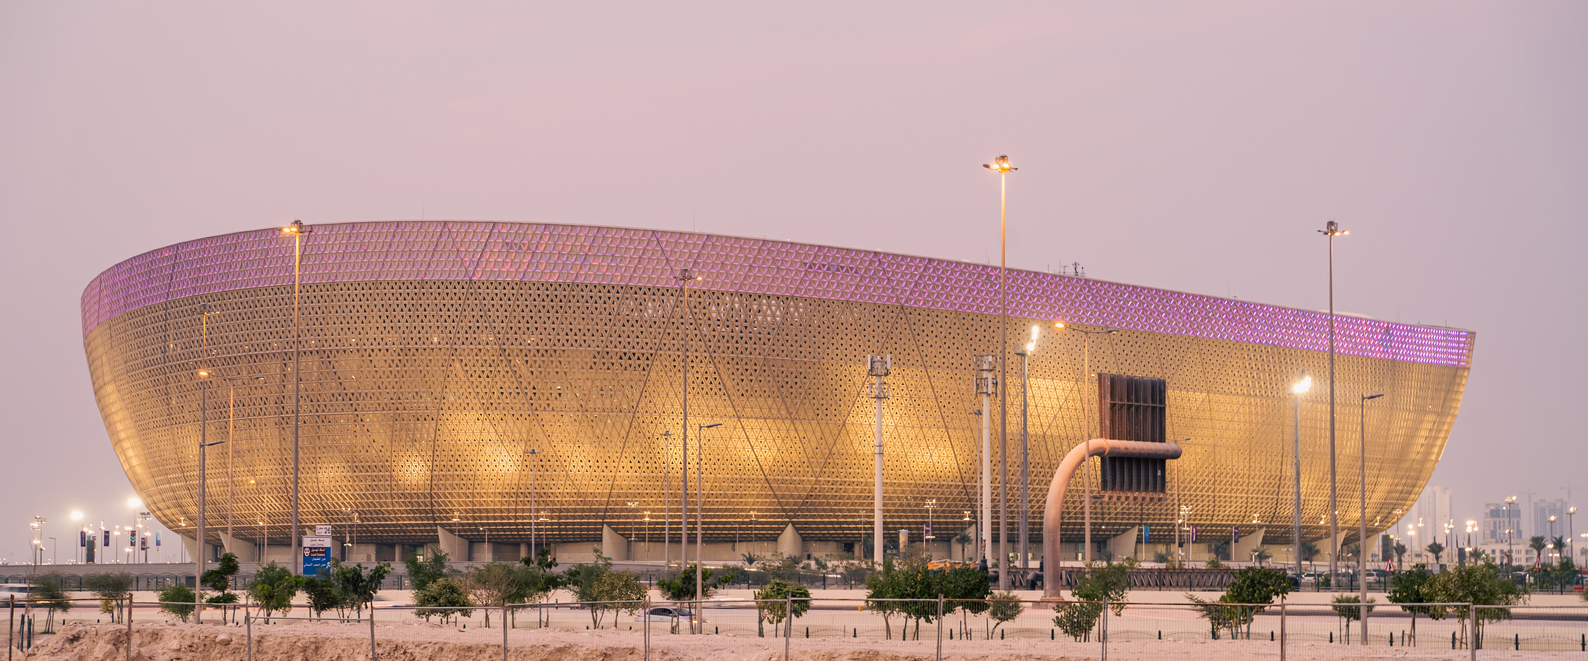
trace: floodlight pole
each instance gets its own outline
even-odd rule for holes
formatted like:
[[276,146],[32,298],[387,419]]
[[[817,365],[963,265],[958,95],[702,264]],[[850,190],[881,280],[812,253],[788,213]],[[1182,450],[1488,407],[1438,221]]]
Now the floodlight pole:
[[1333,268],[1334,255],[1333,240],[1337,235],[1349,234],[1347,230],[1341,230],[1336,222],[1331,220],[1326,223],[1326,228],[1319,232],[1327,236],[1329,243],[1328,259],[1329,293],[1328,336],[1329,390],[1329,451],[1330,485],[1329,515],[1330,527],[1330,582],[1332,591],[1337,591],[1338,550],[1339,546],[1336,462],[1336,424],[1335,413],[1336,409],[1335,366],[1335,326]]
[[991,517],[991,482],[990,397],[998,385],[997,379],[992,375],[993,363],[998,359],[991,355],[977,356],[977,367],[979,374],[976,383],[976,392],[981,398],[982,447],[981,458],[981,506],[977,529],[979,550],[981,554],[983,567],[989,567],[988,559],[991,555],[990,525]]
[[1304,369],[1299,379],[1292,389],[1294,397],[1294,449],[1293,453],[1294,475],[1294,528],[1293,551],[1298,581],[1302,575],[1301,524],[1301,500],[1300,491],[1301,469],[1300,453],[1301,425],[1301,398],[1310,387],[1310,378]]
[[875,422],[874,439],[874,507],[873,534],[874,558],[880,570],[884,555],[883,482],[884,454],[883,427],[883,403],[889,396],[888,385],[884,380],[891,372],[891,356],[868,356],[868,375],[874,378],[871,390],[871,396],[874,401]]
[[289,531],[295,575],[302,575],[302,557],[299,525],[300,499],[300,431],[301,403],[301,253],[302,238],[309,232],[299,219],[281,229],[283,233],[291,236],[294,240],[293,287],[293,370],[294,382],[293,405],[293,468],[291,518]]

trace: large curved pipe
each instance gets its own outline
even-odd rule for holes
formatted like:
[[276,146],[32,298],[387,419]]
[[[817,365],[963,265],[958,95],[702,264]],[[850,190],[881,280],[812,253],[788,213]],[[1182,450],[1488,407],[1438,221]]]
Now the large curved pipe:
[[[1073,448],[1062,461],[1050,485],[1046,500],[1043,524],[1043,545],[1044,559],[1055,561],[1050,565],[1045,565],[1046,571],[1056,577],[1060,559],[1060,529],[1063,501],[1073,475],[1083,462],[1092,456],[1110,456],[1132,458],[1149,458],[1171,460],[1179,458],[1183,450],[1177,443],[1169,443],[1092,439]],[[1060,599],[1059,582],[1044,575],[1044,599]]]

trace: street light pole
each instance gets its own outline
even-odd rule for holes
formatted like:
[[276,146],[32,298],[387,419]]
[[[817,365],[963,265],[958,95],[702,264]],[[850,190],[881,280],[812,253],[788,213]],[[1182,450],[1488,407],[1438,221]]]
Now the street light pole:
[[[1106,328],[1098,330],[1086,330],[1057,320],[1054,324],[1056,329],[1081,333],[1084,339],[1083,360],[1083,376],[1078,386],[1083,390],[1079,397],[1082,409],[1082,443],[1089,442],[1092,438],[1089,411],[1087,404],[1088,396],[1084,389],[1092,383],[1089,361],[1090,347],[1090,339],[1092,335],[1111,335],[1119,333],[1118,329]],[[1083,469],[1084,487],[1083,503],[1084,519],[1084,562],[1090,564],[1092,552],[1091,529],[1091,504],[1092,503],[1090,457],[1085,460],[1088,465]]]
[[[235,507],[235,481],[233,471],[234,462],[235,392],[237,382],[241,380],[261,381],[266,378],[262,375],[225,377],[229,387],[228,408],[228,433],[227,438],[228,450],[227,463],[228,511],[225,548],[226,552],[235,552],[232,547],[233,541],[233,523]],[[264,563],[262,557],[259,562]]]
[[[1302,574],[1301,503],[1300,489],[1301,473],[1300,448],[1301,430],[1301,398],[1311,387],[1311,377],[1303,370],[1299,379],[1292,387],[1294,398],[1294,428],[1295,432],[1293,457],[1294,469],[1294,511],[1293,550],[1298,580]],[[1331,576],[1331,582],[1335,581]]]
[[[703,599],[703,564],[702,560],[703,538],[702,517],[704,484],[703,461],[703,430],[721,426],[721,423],[701,424],[697,428],[697,452],[696,519],[695,523],[696,533],[695,581],[696,585],[696,609],[698,610]],[[703,633],[704,618],[703,613],[697,613],[693,620],[699,620],[701,625],[697,633]]]
[[[1360,395],[1359,405],[1359,473],[1360,487],[1358,574],[1360,587],[1359,603],[1367,604],[1365,567],[1368,551],[1366,545],[1365,505],[1366,501],[1365,494],[1365,449],[1366,445],[1365,428],[1365,402],[1382,397],[1382,393]],[[1366,645],[1368,640],[1367,619],[1362,617],[1361,636],[1362,644]]]
[[670,557],[670,430],[664,430],[661,435],[663,440],[664,484],[664,493],[663,497],[664,505],[664,534],[663,538],[664,556],[664,568],[671,568]]
[[301,318],[300,314],[301,292],[301,249],[303,237],[310,232],[298,219],[281,228],[282,233],[292,237],[294,242],[293,283],[293,425],[292,496],[289,534],[293,558],[294,574],[302,575],[301,539],[299,534],[300,492],[300,426],[301,404]]
[[991,554],[990,523],[991,515],[991,481],[990,396],[998,386],[998,381],[992,374],[992,364],[998,359],[994,356],[984,355],[977,357],[979,375],[976,382],[977,393],[981,398],[981,407],[980,411],[982,432],[981,475],[981,505],[978,526],[978,550],[981,554],[981,564],[984,569],[990,568],[989,561]]
[[874,378],[871,395],[874,402],[875,421],[874,436],[874,504],[873,533],[874,559],[880,571],[883,562],[884,536],[883,501],[884,446],[883,439],[883,403],[889,396],[888,385],[884,380],[891,372],[891,356],[868,356],[868,375]]
[[1340,230],[1336,221],[1327,221],[1325,229],[1319,231],[1329,238],[1329,305],[1328,328],[1329,392],[1329,449],[1330,483],[1329,517],[1330,525],[1330,578],[1332,590],[1337,590],[1337,560],[1339,544],[1336,469],[1335,360],[1335,326],[1333,268],[1334,251],[1333,242],[1335,236],[1348,234],[1348,230]]
[[687,460],[689,415],[689,335],[692,326],[689,307],[689,284],[702,278],[693,273],[692,269],[683,268],[675,278],[681,284],[684,319],[684,331],[682,335],[682,362],[683,368],[681,461],[681,546],[680,563],[681,567],[687,566],[688,559],[688,464]]
[[[1000,382],[1007,383],[1008,323],[1006,238],[1007,234],[1006,209],[1007,174],[1018,169],[1010,166],[1007,155],[999,155],[992,164],[984,164],[984,167],[1000,174],[1000,260],[999,283],[1000,303],[999,352]],[[1000,590],[1009,590],[1008,517],[1007,388],[999,391],[1000,415],[1000,470],[999,481],[1000,489],[999,582]]]
[[538,453],[538,449],[532,448],[526,452],[530,456],[531,478],[531,533],[530,556],[532,562],[538,562],[537,541],[537,529],[538,517],[536,497],[536,488],[537,470],[536,461]]
[[1040,327],[1033,325],[1031,329],[1032,335],[1023,352],[1016,352],[1021,358],[1022,388],[1022,424],[1021,428],[1019,516],[1020,539],[1019,546],[1020,565],[1023,573],[1028,573],[1030,568],[1030,536],[1029,513],[1030,508],[1029,477],[1029,378],[1028,362],[1029,357],[1034,351]]

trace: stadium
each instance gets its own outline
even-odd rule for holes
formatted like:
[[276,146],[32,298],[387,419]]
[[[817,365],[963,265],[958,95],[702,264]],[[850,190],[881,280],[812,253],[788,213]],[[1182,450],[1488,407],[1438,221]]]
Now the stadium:
[[[1008,425],[1010,526],[1018,519],[1021,428],[1028,429],[1034,551],[1048,482],[1064,453],[1098,430],[1102,379],[1115,374],[1163,380],[1161,436],[1182,444],[1159,493],[1103,492],[1093,506],[1093,539],[1152,555],[1172,547],[1176,529],[1195,560],[1223,541],[1289,558],[1293,523],[1294,406],[1300,406],[1301,536],[1323,547],[1328,535],[1328,314],[1022,269],[1008,271],[1007,346],[1000,352],[999,268],[982,264],[762,239],[630,228],[499,222],[394,221],[312,224],[299,240],[272,228],[193,240],[132,257],[95,277],[82,296],[84,349],[109,440],[139,496],[159,522],[190,539],[196,534],[201,434],[211,442],[206,463],[206,544],[231,549],[244,559],[289,560],[295,350],[301,384],[301,522],[331,525],[344,558],[391,560],[415,546],[439,543],[458,559],[513,559],[527,553],[532,540],[575,562],[599,545],[608,557],[632,560],[676,559],[686,393],[691,485],[699,481],[707,560],[732,559],[747,551],[821,555],[864,551],[872,530],[874,407],[867,357],[892,357],[883,407],[885,526],[918,542],[930,523],[939,556],[976,555],[954,539],[979,517],[982,421],[976,356],[1002,356],[1008,419],[1000,420],[996,396],[987,412],[997,453],[1001,422]],[[1357,530],[1358,396],[1385,393],[1365,406],[1367,523],[1374,534],[1393,524],[1418,495],[1440,457],[1459,408],[1475,340],[1469,331],[1336,316],[1339,475],[1341,532]],[[1082,541],[1082,489],[1072,487],[1064,502],[1065,555]],[[1318,384],[1298,399],[1290,389],[1302,369]],[[295,242],[301,240],[299,311],[294,315]],[[1096,461],[1083,470],[1095,486],[1104,480]]]

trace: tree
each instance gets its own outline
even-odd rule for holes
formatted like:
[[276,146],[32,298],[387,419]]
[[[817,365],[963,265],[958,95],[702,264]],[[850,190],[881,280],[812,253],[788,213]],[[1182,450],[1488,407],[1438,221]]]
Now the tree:
[[961,636],[966,636],[969,632],[968,615],[979,615],[988,611],[990,607],[986,600],[992,592],[987,571],[971,565],[956,565],[940,572],[936,576],[936,590],[946,598],[944,616],[948,617],[957,611],[961,613]]
[[132,575],[125,572],[115,572],[113,573],[96,573],[85,575],[81,581],[84,588],[100,598],[100,612],[111,615],[113,622],[119,621],[120,601],[128,596],[134,583]]
[[446,564],[449,555],[433,547],[428,547],[429,555],[423,555],[416,553],[409,554],[403,561],[413,590],[417,592],[424,589],[430,582],[446,577],[449,573]]
[[235,554],[229,552],[222,555],[216,567],[204,572],[200,582],[205,586],[218,593],[214,596],[204,599],[205,603],[210,603],[222,605],[222,621],[226,620],[226,606],[237,602],[239,597],[231,591],[233,577],[240,571],[240,565]]
[[423,609],[415,611],[415,616],[423,618],[428,622],[431,617],[439,617],[443,619],[457,615],[468,617],[472,611],[466,590],[450,577],[432,578],[424,588],[414,592],[415,605]]
[[900,602],[886,600],[904,598],[899,596],[905,591],[891,558],[884,558],[882,570],[868,575],[865,581],[868,590],[866,606],[884,618],[885,636],[891,639],[891,618],[900,613]]
[[1227,561],[1231,559],[1231,542],[1227,540],[1222,541],[1217,541],[1210,544],[1210,552],[1214,558]]
[[174,584],[165,588],[159,593],[158,598],[162,605],[159,609],[179,618],[184,624],[196,608],[194,604],[196,596],[193,590],[184,585]]
[[264,614],[267,625],[272,614],[290,612],[293,600],[302,584],[302,577],[294,576],[291,571],[277,566],[274,561],[259,569],[249,587],[249,595],[256,607]]
[[42,574],[36,575],[30,580],[32,588],[31,598],[38,602],[48,610],[47,620],[44,633],[54,633],[54,615],[58,612],[68,612],[72,606],[65,591],[61,585],[62,576],[58,572],[53,571]]
[[[1563,537],[1557,536],[1550,540],[1549,548],[1553,548],[1557,553],[1565,549],[1565,541]],[[1566,556],[1559,556],[1566,560],[1570,560],[1570,558]]]
[[[1432,596],[1430,583],[1434,576],[1424,565],[1419,564],[1409,570],[1399,571],[1391,577],[1388,601],[1399,604],[1418,604],[1438,601]],[[1423,614],[1435,620],[1442,619],[1446,612],[1444,607],[1430,606],[1402,605],[1401,610],[1412,614],[1411,637],[1415,643],[1416,637],[1416,615]]]
[[[598,601],[597,584],[601,578],[612,571],[612,560],[602,555],[599,547],[591,547],[595,560],[591,563],[584,563],[575,565],[564,572],[564,582],[578,602],[591,602]],[[598,613],[592,608],[591,614],[594,621],[599,622]]]
[[1299,556],[1303,561],[1308,563],[1309,568],[1316,557],[1322,552],[1315,542],[1307,541],[1302,541],[1299,547]]
[[1272,604],[1275,598],[1289,593],[1291,589],[1290,581],[1282,571],[1261,567],[1247,567],[1235,572],[1229,589],[1216,600],[1208,601],[1187,593],[1187,598],[1196,605],[1200,616],[1209,621],[1212,635],[1216,639],[1220,629],[1227,629],[1233,639],[1244,629],[1249,638],[1250,626],[1256,615],[1266,610],[1266,606]]
[[999,626],[1013,620],[1023,613],[1024,608],[1017,595],[1011,592],[1000,592],[992,595],[988,600],[989,605],[988,616],[994,623],[991,631],[995,632]]
[[[468,571],[460,582],[473,605],[503,608],[521,594],[522,590],[518,569],[522,565],[516,566],[508,563],[492,562]],[[485,627],[490,628],[490,610],[485,610]]]
[[391,571],[391,564],[383,562],[369,569],[367,575],[362,564],[346,565],[333,558],[329,578],[343,597],[343,602],[339,609],[351,608],[357,617],[362,617],[362,610],[366,607],[372,607],[374,596],[382,586],[384,579]]
[[746,568],[753,568],[755,564],[761,560],[761,557],[751,552],[747,552],[740,555]]
[[774,638],[779,630],[777,625],[787,619],[791,610],[793,618],[799,618],[810,610],[810,591],[805,586],[780,580],[773,580],[753,595],[757,601],[758,635],[764,637],[762,622],[773,624]]
[[[594,627],[599,630],[605,611],[613,611],[615,624],[618,612],[635,613],[641,609],[647,592],[645,585],[640,582],[637,575],[629,571],[608,571],[597,579],[594,590],[595,601],[599,602],[590,606]],[[697,620],[702,614],[696,613]]]
[[[696,594],[696,565],[690,565],[680,570],[674,578],[664,578],[655,582],[660,593],[670,601],[681,602],[694,601]],[[701,598],[709,598],[713,594],[718,584],[716,573],[712,569],[708,568],[701,572]]]
[[1402,567],[1404,562],[1404,556],[1409,550],[1402,542],[1397,541],[1393,544],[1392,551],[1396,558],[1396,567]]
[[[1349,642],[1351,633],[1350,625],[1351,621],[1361,621],[1363,614],[1359,595],[1336,595],[1332,600],[1334,612],[1341,618],[1345,625],[1344,640]],[[1365,610],[1370,614],[1375,608],[1370,605]],[[1374,603],[1375,598],[1368,598],[1368,604]]]
[[549,570],[557,567],[559,563],[552,555],[551,549],[547,547],[542,547],[537,550],[535,558],[521,558],[519,562],[527,566],[538,567],[545,570]]
[[1128,592],[1128,569],[1122,565],[1109,565],[1099,570],[1089,566],[1078,580],[1071,596],[1079,602],[1058,602],[1053,608],[1056,614],[1054,625],[1077,640],[1094,628],[1099,617],[1103,615],[1102,602],[1108,602],[1117,616],[1122,614]]
[[961,553],[962,559],[968,560],[969,558],[966,551],[966,547],[974,541],[971,535],[967,531],[962,531],[953,537],[952,542],[961,546]]
[[1445,551],[1445,547],[1436,540],[1425,547],[1425,550],[1429,553],[1434,556],[1436,565],[1440,563],[1441,554]]
[[1532,536],[1529,540],[1528,545],[1535,553],[1535,567],[1542,564],[1544,550],[1548,546],[1544,536]]
[[322,617],[325,611],[335,609],[341,611],[344,607],[345,600],[335,581],[322,572],[320,576],[301,577],[299,585],[307,598],[307,604],[312,617]]
[[1206,568],[1211,569],[1223,569],[1227,567],[1220,561],[1216,555],[1212,555],[1205,563]]
[[[1514,582],[1500,578],[1497,568],[1489,564],[1481,564],[1443,571],[1433,577],[1425,586],[1425,591],[1430,600],[1451,603],[1464,603],[1479,606],[1504,606],[1520,604],[1526,599]],[[1478,611],[1479,615],[1472,624],[1479,648],[1482,647],[1483,622],[1507,619],[1513,617],[1509,608],[1485,608]],[[1448,607],[1461,621],[1464,640],[1471,609],[1466,606]]]

